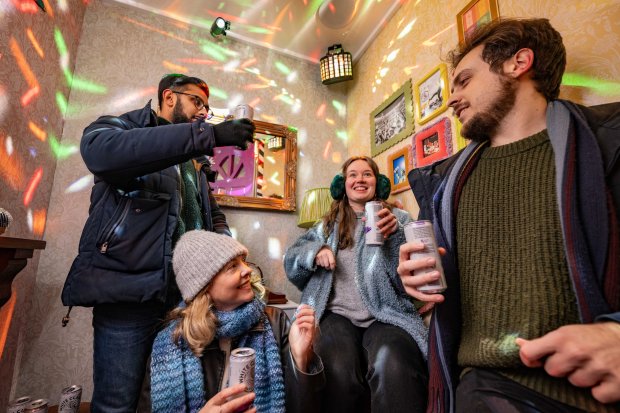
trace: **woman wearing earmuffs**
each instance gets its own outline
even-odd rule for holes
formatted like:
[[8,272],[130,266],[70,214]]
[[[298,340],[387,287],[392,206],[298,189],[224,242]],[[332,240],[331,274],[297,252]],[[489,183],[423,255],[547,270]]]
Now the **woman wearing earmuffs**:
[[[427,343],[427,330],[414,305],[405,293],[396,271],[400,245],[405,242],[403,226],[412,220],[405,211],[391,207],[385,202],[390,192],[389,178],[379,173],[376,163],[370,157],[358,156],[346,160],[341,171],[333,180],[330,189],[334,200],[330,210],[321,221],[302,236],[287,250],[284,261],[287,278],[302,291],[302,302],[314,306],[321,333],[315,348],[325,367],[326,384],[322,400],[322,412],[358,412],[362,411],[383,412],[424,412],[426,408],[428,378],[426,365]],[[378,227],[385,238],[382,246],[365,245],[364,233],[364,210],[366,202],[380,199],[385,206],[379,213]]]

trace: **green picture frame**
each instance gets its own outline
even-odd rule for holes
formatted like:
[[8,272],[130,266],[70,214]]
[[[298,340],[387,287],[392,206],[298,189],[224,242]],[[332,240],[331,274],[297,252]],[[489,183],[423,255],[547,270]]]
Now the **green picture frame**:
[[412,84],[410,78],[379,106],[370,114],[370,124],[371,156],[374,157],[411,135],[414,130],[414,122]]
[[439,115],[448,108],[449,89],[448,70],[446,64],[442,63],[435,67],[415,85],[414,89],[416,106],[416,120],[420,125],[426,123]]

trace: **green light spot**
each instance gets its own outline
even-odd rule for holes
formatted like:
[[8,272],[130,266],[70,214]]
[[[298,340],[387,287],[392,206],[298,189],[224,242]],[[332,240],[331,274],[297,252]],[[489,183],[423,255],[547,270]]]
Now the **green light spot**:
[[348,135],[346,131],[342,130],[336,132],[336,136],[344,142],[346,142],[348,139]]
[[562,84],[566,86],[584,87],[592,90],[601,95],[607,96],[620,95],[620,83],[602,80],[590,76],[574,73],[565,73],[562,80]]
[[218,10],[222,10],[225,6],[225,2],[220,2],[217,8]]
[[64,117],[67,111],[68,107],[68,103],[64,95],[59,91],[57,91],[56,94],[56,101],[58,108],[59,108],[62,115]]
[[48,135],[48,140],[50,144],[50,147],[53,153],[59,161],[60,160],[65,159],[74,154],[79,152],[78,145],[62,145],[53,134]]
[[228,94],[223,90],[212,86],[209,87],[210,93],[210,95],[224,100],[229,98]]
[[276,61],[275,64],[276,68],[282,73],[285,75],[287,75],[291,73],[291,70],[284,64],[278,61]]
[[54,37],[58,51],[61,57],[67,54],[68,52],[67,47],[61,32],[60,31],[57,27],[54,30]]
[[251,33],[260,34],[272,34],[273,32],[272,30],[265,28],[253,26],[249,26],[247,29],[247,32]]
[[279,94],[278,99],[285,103],[289,105],[293,105],[294,104],[294,100],[290,97],[285,95],[280,95]]

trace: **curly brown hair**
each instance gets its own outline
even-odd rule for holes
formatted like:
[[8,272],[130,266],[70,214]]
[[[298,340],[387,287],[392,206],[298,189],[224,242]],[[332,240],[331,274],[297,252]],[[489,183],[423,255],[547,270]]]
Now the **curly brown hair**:
[[535,82],[537,91],[541,93],[548,101],[554,100],[559,96],[562,77],[566,66],[566,52],[560,33],[552,27],[548,19],[541,18],[531,19],[511,19],[503,18],[491,22],[478,28],[453,50],[448,53],[447,58],[453,70],[468,53],[478,46],[483,45],[482,60],[489,64],[492,71],[496,73],[502,73],[502,64],[523,48],[531,49],[534,53],[534,63],[530,71],[531,79]]

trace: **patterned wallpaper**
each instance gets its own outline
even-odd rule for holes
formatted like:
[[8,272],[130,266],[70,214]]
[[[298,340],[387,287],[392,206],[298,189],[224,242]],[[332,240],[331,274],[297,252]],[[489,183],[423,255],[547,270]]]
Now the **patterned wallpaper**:
[[[350,147],[350,155],[370,152],[370,127],[369,114],[406,81],[410,78],[414,85],[425,77],[458,42],[456,15],[470,0],[444,0],[436,1],[412,0],[404,3],[354,67],[355,77],[348,87],[347,112],[356,115],[347,117],[347,129],[350,136],[355,136],[358,144]],[[544,17],[550,19],[552,25],[562,34],[568,55],[566,73],[572,76],[564,82],[579,83],[585,86],[562,86],[560,97],[588,105],[600,104],[620,100],[620,54],[620,3],[616,0],[562,0],[553,2],[546,0],[530,0],[514,1],[498,0],[500,16],[509,17]],[[374,158],[383,173],[387,173],[387,161],[390,154],[411,143],[411,138],[407,138]],[[403,203],[412,216],[417,216],[418,207],[410,190],[393,196]],[[439,117],[423,125],[416,124],[414,133],[435,122]],[[452,114],[449,109],[440,116],[449,116],[453,124],[452,131],[456,128]]]
[[[59,144],[63,129],[63,106],[57,102],[68,99],[76,52],[86,6],[82,1],[65,2],[64,7],[55,7],[44,14],[33,2],[0,0],[0,205],[12,214],[14,221],[3,236],[21,238],[43,239],[57,160],[70,150]],[[42,331],[29,320],[36,316],[35,275],[41,252],[35,252],[35,256],[15,279],[12,285],[13,296],[0,310],[0,410],[8,403],[12,385],[19,372],[19,364],[25,358],[22,350],[27,334],[38,335]],[[31,395],[46,396],[39,388],[33,388]],[[60,393],[62,384],[56,384],[52,393]]]
[[[75,75],[84,81],[71,89],[63,130],[52,129],[66,147],[77,144],[83,128],[100,114],[116,114],[139,107],[156,94],[154,88],[163,73],[188,71],[206,79],[212,88],[211,107],[225,108],[228,102],[239,100],[249,102],[258,99],[256,118],[296,126],[299,130],[299,151],[297,199],[299,205],[305,189],[328,184],[340,165],[349,155],[370,153],[369,114],[409,78],[415,83],[440,62],[440,57],[456,43],[455,15],[468,0],[406,0],[356,65],[354,81],[328,87],[321,86],[316,66],[229,39],[215,44],[206,31],[108,1],[102,0],[88,5],[75,61]],[[83,400],[89,400],[92,393],[92,335],[90,309],[75,308],[68,328],[62,329],[59,323],[65,311],[58,298],[66,273],[76,252],[80,232],[87,215],[89,187],[93,180],[76,153],[57,161],[54,178],[45,177],[49,202],[45,232],[48,247],[41,255],[34,287],[27,303],[18,303],[16,313],[24,314],[19,342],[14,342],[18,361],[14,370],[11,396],[30,394],[55,400],[62,386],[75,383],[84,385]],[[595,80],[586,87],[564,86],[561,96],[589,104],[618,100],[620,93],[614,79],[619,79],[620,6],[617,1],[565,0],[554,2],[543,0],[499,1],[500,14],[504,16],[547,16],[564,36],[569,55],[568,71]],[[297,214],[226,209],[226,214],[239,239],[249,247],[252,259],[261,266],[271,287],[298,300],[299,294],[285,279],[280,261],[284,251],[303,231],[296,227]],[[0,119],[4,128],[6,119],[15,117],[15,104],[3,103],[4,90],[0,90]],[[49,95],[63,84],[62,76],[47,73],[43,87]],[[386,171],[387,155],[411,142],[408,138],[376,157],[382,171]],[[407,191],[396,196],[414,216],[417,209],[413,196]],[[10,16],[14,31],[22,31],[30,25],[30,21]],[[19,201],[9,200],[9,206],[21,211]],[[0,62],[1,71],[9,54],[3,52]],[[34,284],[34,272],[24,275]],[[24,126],[19,134],[32,133]],[[70,54],[74,57],[75,49],[69,43]],[[0,43],[5,51],[4,31]]]

